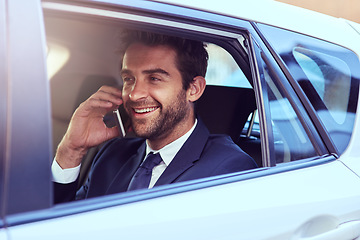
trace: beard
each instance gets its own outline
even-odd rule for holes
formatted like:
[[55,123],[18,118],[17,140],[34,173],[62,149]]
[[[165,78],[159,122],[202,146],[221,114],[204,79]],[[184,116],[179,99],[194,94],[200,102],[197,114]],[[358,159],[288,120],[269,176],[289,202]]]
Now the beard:
[[[175,98],[174,102],[165,107],[163,105],[156,101],[156,105],[160,106],[158,110],[160,111],[158,115],[154,118],[148,119],[137,119],[130,117],[132,128],[135,134],[139,137],[145,138],[151,140],[167,137],[173,131],[175,127],[179,124],[185,119],[189,117],[190,110],[186,98],[186,91],[182,90]],[[126,107],[127,111],[130,111],[131,107],[140,106],[154,105],[146,101],[135,103],[127,102]]]

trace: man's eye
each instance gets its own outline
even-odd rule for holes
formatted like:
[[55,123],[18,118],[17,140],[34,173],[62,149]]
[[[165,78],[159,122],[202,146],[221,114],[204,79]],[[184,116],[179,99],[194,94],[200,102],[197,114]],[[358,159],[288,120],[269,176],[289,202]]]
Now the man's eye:
[[150,77],[150,80],[153,81],[159,81],[162,80],[156,77]]
[[131,77],[122,77],[123,82],[129,82],[133,80],[133,78]]

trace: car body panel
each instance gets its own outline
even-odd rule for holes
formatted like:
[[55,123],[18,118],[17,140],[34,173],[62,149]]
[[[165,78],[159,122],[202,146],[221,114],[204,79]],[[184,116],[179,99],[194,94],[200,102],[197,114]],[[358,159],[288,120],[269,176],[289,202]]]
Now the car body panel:
[[360,176],[360,158],[359,160],[360,152],[359,144],[360,138],[360,114],[358,114],[360,110],[360,105],[358,104],[356,117],[355,121],[352,135],[348,146],[346,150],[339,158],[342,162],[343,162],[359,176]]
[[[7,60],[6,58],[7,54],[6,50],[7,48],[6,43],[7,45],[6,32],[6,13],[5,2],[4,0],[0,0],[0,59],[4,60],[0,66],[0,196],[4,196],[5,176],[6,173],[5,168],[5,160],[6,156],[5,151],[6,147],[6,143],[7,137],[6,139],[7,107],[7,88],[8,84],[7,79]],[[3,221],[4,215],[4,207],[2,204],[0,207],[0,218],[1,216],[0,225],[1,229],[4,225]]]
[[[52,199],[51,193],[43,190],[50,189],[50,160],[51,154],[50,107],[48,82],[46,74],[46,48],[44,29],[42,25],[42,10],[39,2],[35,0],[25,1],[8,1],[6,5],[7,13],[6,23],[7,30],[6,67],[7,92],[6,129],[6,145],[4,165],[6,172],[4,181],[9,185],[5,186],[3,208],[4,214],[11,214],[49,207]],[[32,199],[27,196],[38,196]],[[26,205],[22,202],[27,199]]]
[[8,235],[6,229],[0,229],[0,238],[1,240],[5,240],[8,239]]
[[343,20],[345,21],[352,27],[360,34],[360,24],[355,22],[344,19]]
[[344,222],[360,219],[360,211],[353,213],[354,205],[360,201],[360,195],[352,190],[360,185],[360,179],[348,169],[340,161],[334,161],[326,164],[268,176],[192,191],[152,199],[64,217],[12,227],[9,231],[12,240],[23,239],[76,239],[80,238],[93,239],[105,238],[110,239],[144,239],[168,239],[170,235],[172,239],[278,239],[288,239],[299,231],[306,231],[307,223],[313,222],[314,225],[324,226],[322,233]]

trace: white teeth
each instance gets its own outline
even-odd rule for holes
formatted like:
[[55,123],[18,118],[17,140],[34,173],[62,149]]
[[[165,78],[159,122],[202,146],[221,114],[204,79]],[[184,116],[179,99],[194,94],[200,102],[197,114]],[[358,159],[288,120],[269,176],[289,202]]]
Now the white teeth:
[[133,110],[137,113],[145,113],[153,111],[157,108],[156,107],[152,107],[150,108],[136,109]]

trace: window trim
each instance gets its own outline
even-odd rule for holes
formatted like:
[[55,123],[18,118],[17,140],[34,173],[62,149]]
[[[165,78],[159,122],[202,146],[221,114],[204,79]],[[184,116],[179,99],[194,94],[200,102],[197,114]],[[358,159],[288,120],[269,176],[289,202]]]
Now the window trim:
[[[284,92],[289,100],[299,117],[299,119],[306,118],[305,124],[302,126],[306,127],[307,132],[310,137],[311,141],[314,141],[317,150],[324,154],[332,153],[338,156],[338,152],[333,143],[328,133],[324,127],[322,123],[318,118],[315,110],[307,98],[304,92],[292,76],[281,58],[277,53],[274,48],[261,31],[258,27],[259,23],[253,23],[253,25],[258,34],[264,44],[264,48],[262,49],[267,49],[269,51],[269,55],[272,56],[275,61],[275,64],[279,66],[281,71],[283,72],[284,77],[281,81],[285,91]],[[304,107],[304,110],[300,109],[295,103],[295,100]],[[275,66],[273,63],[271,66]],[[293,96],[297,96],[296,98]]]
[[260,137],[262,153],[262,161],[264,167],[272,167],[276,165],[275,161],[273,144],[271,144],[274,140],[273,136],[272,125],[270,121],[270,111],[267,98],[267,89],[265,80],[262,76],[262,67],[260,66],[261,62],[261,50],[258,45],[257,41],[250,37],[249,43],[251,51],[252,51],[250,55],[254,82],[254,89],[257,102],[256,101],[258,111],[260,131]]
[[[345,62],[351,70],[351,83],[359,87],[360,72],[358,68],[359,60],[357,54],[346,47],[320,39],[283,29],[279,28],[274,28],[274,32],[280,30],[287,34],[295,41],[293,46],[298,45],[296,42],[300,44],[309,50],[329,55],[337,58]],[[325,120],[319,116],[319,113],[310,102],[313,96],[317,99],[317,96],[305,93],[303,89],[301,81],[298,82],[299,76],[293,76],[298,79],[288,78],[299,96],[304,99],[303,103],[310,115],[314,124],[324,139],[326,145],[330,152],[339,155],[343,153],[350,141],[351,137],[350,133],[347,140],[348,140],[347,145],[342,145],[332,133],[327,130],[329,130],[328,125],[336,124],[331,117]],[[282,67],[284,72],[290,73],[290,65],[283,60],[282,56],[277,56],[277,60]],[[274,27],[264,24],[258,24],[259,29],[263,31],[264,33],[269,34],[269,40],[270,42],[271,30]],[[299,64],[296,64],[297,71],[303,75],[307,79],[304,71]],[[358,94],[359,90],[358,89],[350,88],[350,97]],[[355,107],[350,103],[358,101],[349,101],[348,108],[352,108],[355,113]],[[304,82],[308,84],[311,89],[313,87],[309,80]],[[274,48],[275,44],[269,43],[269,47]],[[290,58],[295,59],[292,54]],[[325,113],[329,115],[329,112]]]

